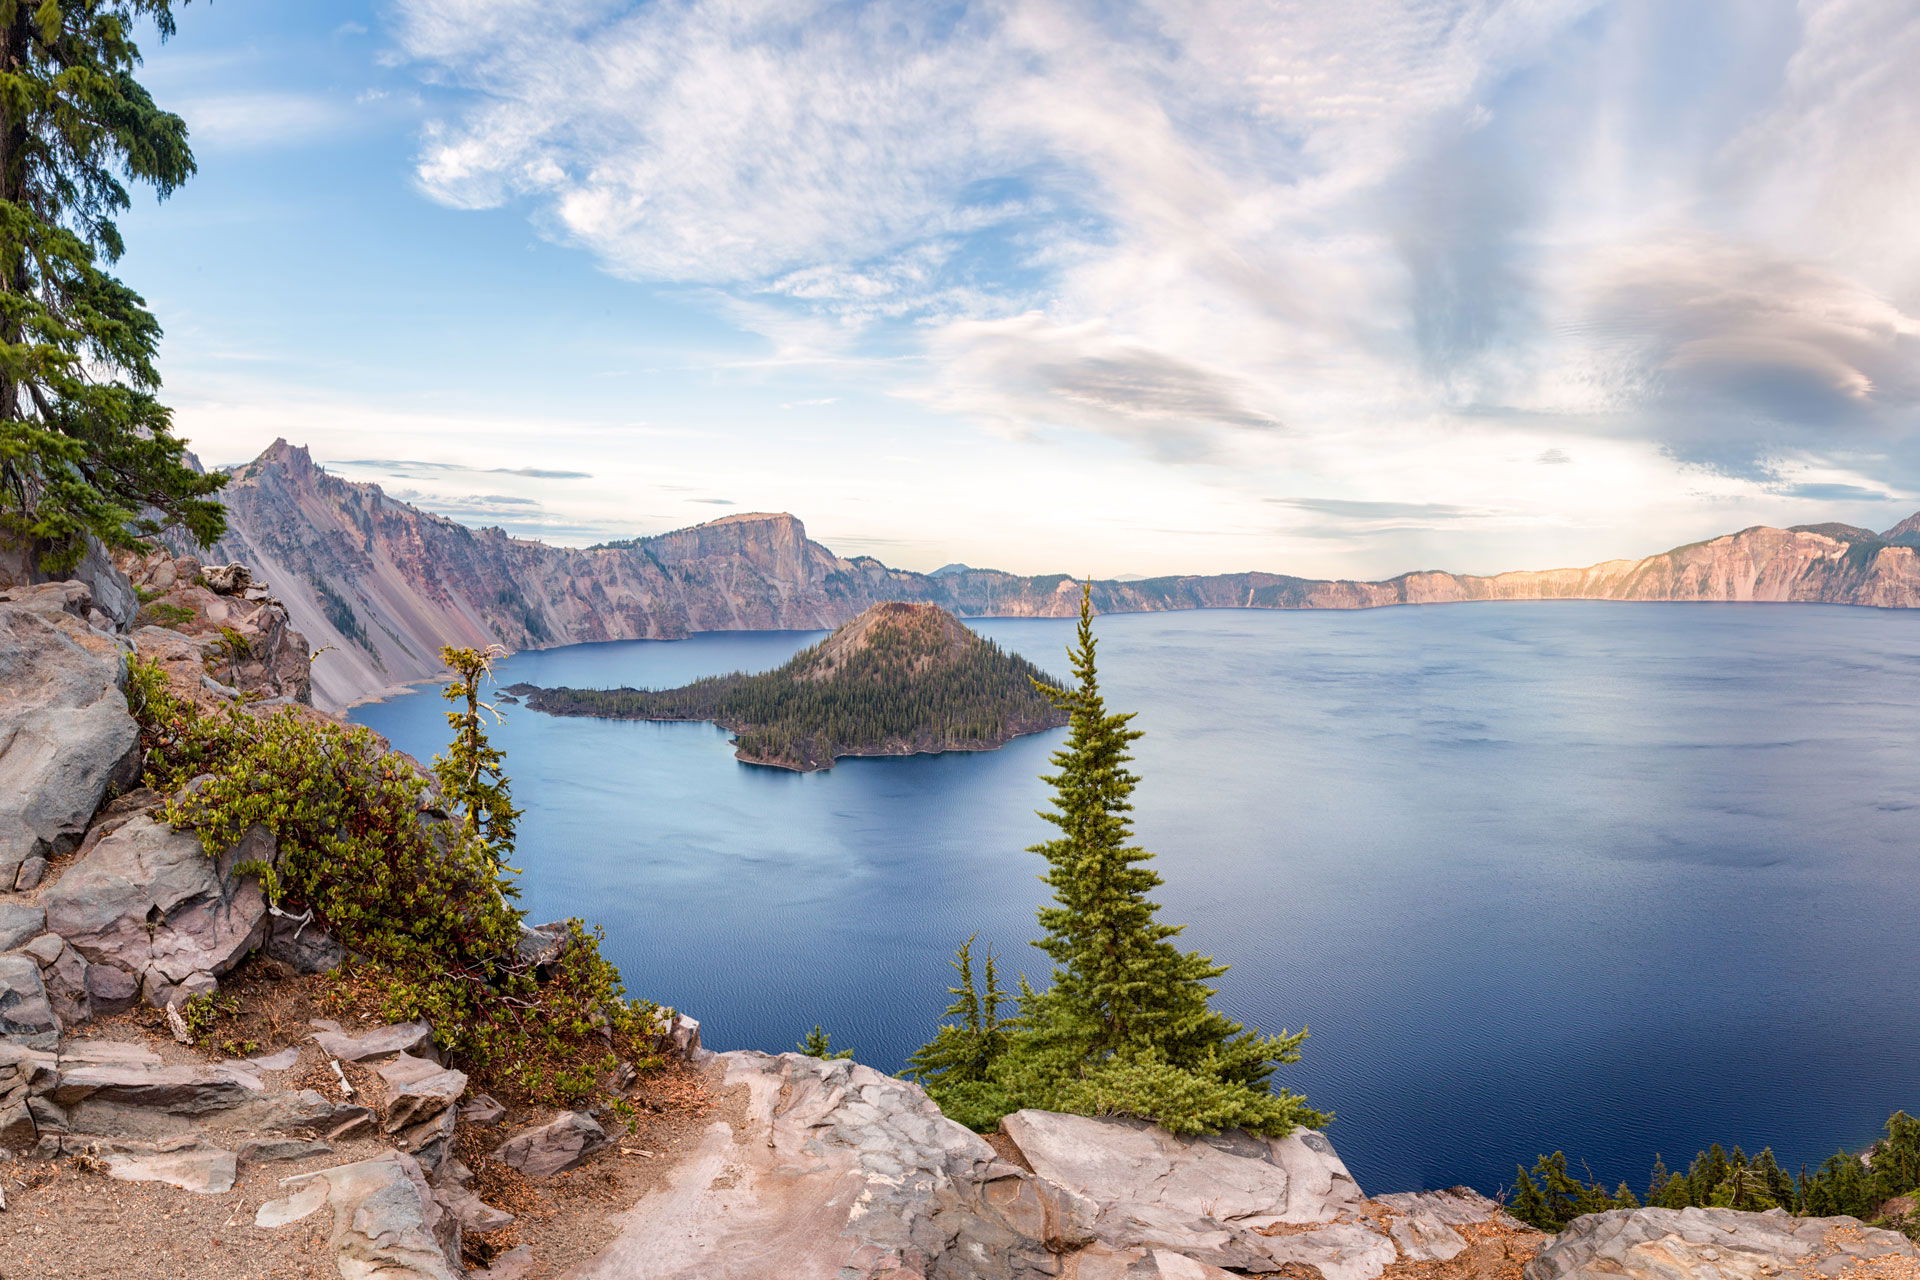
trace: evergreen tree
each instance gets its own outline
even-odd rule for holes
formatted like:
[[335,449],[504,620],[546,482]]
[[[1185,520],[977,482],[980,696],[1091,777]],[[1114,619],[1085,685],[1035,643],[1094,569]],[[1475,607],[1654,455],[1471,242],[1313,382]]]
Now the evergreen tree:
[[[1038,912],[1045,936],[1034,944],[1053,959],[1052,986],[1038,993],[1022,981],[1019,1017],[1005,1047],[985,1070],[990,1091],[954,1076],[951,1085],[973,1084],[964,1100],[1005,1110],[1032,1107],[1089,1115],[1130,1114],[1185,1134],[1238,1127],[1273,1136],[1329,1121],[1297,1095],[1268,1088],[1275,1066],[1297,1060],[1306,1032],[1270,1036],[1248,1030],[1210,1008],[1211,982],[1226,967],[1172,944],[1181,927],[1159,924],[1148,893],[1162,881],[1144,865],[1153,855],[1132,843],[1130,796],[1140,778],[1129,769],[1132,715],[1109,712],[1099,689],[1089,589],[1083,589],[1076,643],[1069,651],[1076,682],[1068,688],[1035,683],[1068,718],[1068,741],[1054,756],[1053,807],[1040,815],[1059,829],[1057,837],[1033,848],[1045,858],[1053,902]],[[930,1093],[945,1106],[956,1097],[944,1073],[923,1072]],[[980,1108],[968,1117],[976,1125],[993,1118]],[[964,995],[952,1016],[967,1017]],[[941,1053],[938,1036],[922,1054]]]
[[809,1034],[795,1046],[798,1052],[808,1056],[828,1060],[838,1060],[851,1059],[855,1052],[851,1049],[836,1052],[832,1049],[830,1033],[825,1033],[820,1023],[816,1025]]
[[154,397],[160,381],[153,362],[161,332],[141,297],[105,270],[124,252],[115,218],[130,205],[126,182],[144,183],[164,197],[195,171],[183,120],[159,108],[133,74],[141,59],[131,33],[137,21],[152,20],[163,39],[173,33],[173,0],[0,0],[0,538],[30,547],[46,571],[68,570],[82,557],[89,535],[112,547],[128,547],[174,523],[205,546],[224,530],[224,513],[212,496],[226,478],[196,473],[184,459],[184,443],[171,433],[171,413]]
[[1648,1180],[1646,1200],[1649,1205],[1658,1205],[1661,1194],[1673,1178],[1660,1153],[1656,1152]]
[[505,718],[494,706],[479,700],[480,681],[491,676],[494,661],[506,651],[493,644],[484,650],[447,646],[441,649],[441,658],[455,677],[442,692],[444,697],[457,705],[446,717],[455,734],[446,754],[435,758],[432,769],[448,799],[459,807],[465,832],[488,848],[496,865],[503,865],[514,848],[519,809],[512,806],[509,783],[504,771],[504,752],[490,744],[484,729],[484,716],[492,716],[496,724]]
[[1516,1165],[1516,1183],[1514,1197],[1507,1207],[1509,1212],[1521,1221],[1544,1230],[1548,1229],[1546,1225],[1550,1220],[1544,1196],[1526,1169]]
[[1634,1194],[1627,1182],[1621,1181],[1614,1192],[1612,1208],[1630,1209],[1641,1207],[1641,1202]]

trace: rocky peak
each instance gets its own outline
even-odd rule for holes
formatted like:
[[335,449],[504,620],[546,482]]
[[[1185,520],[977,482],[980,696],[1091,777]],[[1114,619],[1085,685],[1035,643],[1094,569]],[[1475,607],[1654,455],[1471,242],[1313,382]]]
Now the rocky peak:
[[987,643],[942,607],[932,604],[893,601],[876,604],[839,628],[820,645],[815,658],[803,675],[810,680],[822,680],[832,675],[859,654],[885,642],[903,644],[918,669],[953,662],[968,650]]
[[1920,513],[1916,513],[1895,525],[1879,535],[1881,539],[1890,542],[1911,544],[1920,543]]

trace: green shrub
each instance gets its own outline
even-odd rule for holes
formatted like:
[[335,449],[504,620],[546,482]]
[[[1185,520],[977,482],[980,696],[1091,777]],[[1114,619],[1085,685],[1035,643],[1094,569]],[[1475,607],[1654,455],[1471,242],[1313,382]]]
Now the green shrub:
[[507,902],[512,885],[483,840],[460,824],[439,819],[427,777],[365,728],[322,721],[291,708],[255,715],[236,706],[209,715],[170,695],[159,669],[135,660],[128,684],[128,703],[143,726],[148,784],[170,795],[161,815],[175,827],[194,831],[210,856],[230,848],[258,824],[278,841],[274,859],[236,868],[259,876],[276,907],[309,912],[357,958],[358,974],[371,980],[385,1017],[430,1020],[440,1043],[475,1075],[542,1104],[572,1106],[595,1099],[621,1061],[653,1065],[654,1005],[625,998],[616,969],[600,955],[600,934],[571,921],[569,945],[544,975],[516,956],[523,916]]
[[194,610],[189,607],[163,601],[144,603],[137,613],[137,622],[141,625],[153,625],[170,628],[179,626],[192,620],[195,616]]

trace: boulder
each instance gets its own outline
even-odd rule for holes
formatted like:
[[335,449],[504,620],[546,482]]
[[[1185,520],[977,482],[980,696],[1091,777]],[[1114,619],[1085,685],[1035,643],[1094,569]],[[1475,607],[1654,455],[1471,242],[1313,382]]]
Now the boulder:
[[58,1042],[61,1027],[46,993],[39,964],[30,956],[18,953],[0,955],[0,1042],[11,1041],[23,1046],[51,1050]]
[[650,1191],[618,1219],[618,1235],[599,1255],[572,1272],[573,1280],[763,1280],[911,1280],[918,1277],[965,1277],[969,1280],[1028,1280],[1061,1274],[1055,1254],[1042,1240],[1053,1206],[1036,1180],[998,1158],[985,1140],[940,1114],[919,1087],[851,1061],[739,1052],[715,1055],[717,1094],[743,1089],[738,1121],[714,1121],[663,1185]]
[[507,1114],[504,1106],[488,1094],[477,1094],[458,1109],[460,1121],[474,1128],[491,1128],[502,1122]]
[[378,1158],[287,1178],[283,1184],[298,1188],[292,1195],[260,1206],[255,1225],[270,1227],[298,1221],[325,1206],[332,1209],[333,1225],[329,1245],[342,1280],[459,1280],[462,1273],[453,1260],[457,1255],[457,1227],[438,1206],[417,1161],[401,1152],[388,1152]]
[[361,1061],[404,1054],[437,1061],[438,1055],[433,1045],[431,1025],[423,1021],[380,1026],[357,1035],[344,1032],[339,1024],[330,1020],[317,1020],[312,1024],[317,1030],[313,1039],[325,1053],[343,1061]]
[[1525,1280],[1734,1280],[1820,1280],[1844,1274],[1882,1274],[1864,1265],[1876,1259],[1898,1259],[1920,1267],[1920,1247],[1898,1233],[1865,1227],[1854,1218],[1796,1218],[1779,1209],[1758,1213],[1712,1208],[1614,1210],[1580,1217],[1550,1240],[1523,1272]]
[[262,888],[252,877],[236,878],[233,866],[248,860],[271,861],[276,850],[271,835],[258,826],[216,859],[207,857],[194,833],[175,830],[145,813],[135,814],[98,843],[41,897],[49,930],[60,935],[92,965],[120,970],[150,1004],[164,1005],[193,992],[213,989],[217,980],[260,944],[266,932],[267,906]]
[[45,914],[43,909],[32,903],[0,899],[0,953],[16,949],[45,931]]
[[377,1069],[389,1086],[387,1112],[383,1127],[386,1132],[395,1133],[436,1117],[454,1108],[467,1086],[468,1078],[463,1072],[443,1067],[430,1060],[402,1053]]
[[[1374,1276],[1396,1257],[1393,1243],[1367,1223],[1354,1221],[1365,1198],[1327,1138],[1306,1129],[1277,1140],[1237,1132],[1182,1138],[1143,1121],[1121,1118],[1093,1118],[1026,1110],[1005,1118],[1003,1128],[1038,1176],[1094,1206],[1086,1228],[1099,1242],[1113,1248],[1168,1249],[1214,1266],[1245,1271],[1271,1270],[1276,1262],[1318,1265],[1329,1280]],[[1268,1234],[1273,1228],[1329,1223],[1320,1231]]]
[[0,892],[33,889],[44,873],[48,856],[74,848],[109,788],[130,785],[137,770],[137,728],[126,708],[121,686],[124,667],[119,657],[91,652],[55,625],[25,607],[0,603]]
[[243,1143],[237,1153],[238,1160],[243,1164],[303,1160],[333,1153],[333,1146],[321,1141],[286,1139],[254,1139]]
[[590,1156],[610,1145],[612,1141],[601,1125],[584,1112],[558,1112],[548,1123],[524,1130],[510,1138],[495,1151],[496,1158],[530,1176],[549,1177],[575,1168]]

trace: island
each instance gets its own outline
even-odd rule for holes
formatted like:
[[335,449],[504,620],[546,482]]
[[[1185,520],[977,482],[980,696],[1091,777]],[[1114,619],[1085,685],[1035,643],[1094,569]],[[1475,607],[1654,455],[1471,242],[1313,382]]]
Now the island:
[[672,690],[513,687],[531,709],[551,714],[671,721],[712,721],[734,732],[736,757],[745,762],[802,771],[829,769],[837,758],[995,749],[1015,737],[1064,725],[1067,718],[1034,684],[1056,682],[1031,663],[973,632],[947,611],[933,604],[889,602],[875,605],[773,671],[712,676]]

